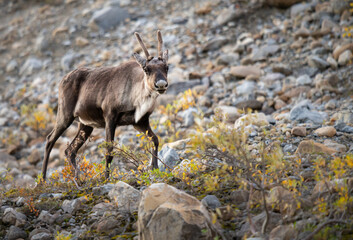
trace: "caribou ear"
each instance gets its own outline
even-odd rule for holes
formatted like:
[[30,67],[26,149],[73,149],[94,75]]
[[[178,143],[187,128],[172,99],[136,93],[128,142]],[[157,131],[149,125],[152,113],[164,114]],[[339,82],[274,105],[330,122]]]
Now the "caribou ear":
[[146,65],[146,61],[147,63],[146,59],[145,59],[142,57],[137,53],[133,53],[133,56],[136,60],[138,64],[139,62],[139,64],[143,69]]
[[168,50],[165,50],[163,53],[163,60],[166,65],[168,62]]

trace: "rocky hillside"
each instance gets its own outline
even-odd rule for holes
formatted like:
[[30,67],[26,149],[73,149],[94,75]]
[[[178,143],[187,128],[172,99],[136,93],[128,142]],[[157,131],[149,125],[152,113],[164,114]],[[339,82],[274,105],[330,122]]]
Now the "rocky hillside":
[[[174,239],[353,239],[353,37],[353,2],[346,0],[266,0],[190,1],[76,0],[0,0],[0,232],[1,239]],[[54,125],[57,108],[58,83],[70,71],[81,66],[96,67],[117,65],[130,59],[133,52],[142,51],[132,33],[140,32],[151,54],[155,55],[157,51],[156,29],[161,29],[165,46],[169,51],[169,87],[166,94],[159,96],[159,105],[151,117],[151,124],[160,141],[160,170],[152,171],[148,169],[151,142],[131,126],[117,128],[111,179],[104,180],[104,157],[106,144],[103,129],[95,129],[90,139],[82,148],[78,157],[79,170],[76,178],[63,153],[77,130],[77,123],[73,124],[57,142],[51,154],[48,170],[49,180],[45,183],[41,182],[40,174],[46,137]]]

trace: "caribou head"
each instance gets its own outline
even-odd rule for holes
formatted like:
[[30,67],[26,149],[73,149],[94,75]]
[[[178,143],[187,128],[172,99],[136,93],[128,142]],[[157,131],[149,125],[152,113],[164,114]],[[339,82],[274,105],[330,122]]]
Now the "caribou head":
[[164,94],[168,87],[167,75],[168,69],[168,50],[163,51],[162,46],[163,48],[163,42],[161,33],[158,29],[157,35],[158,41],[158,57],[152,57],[149,53],[146,47],[139,34],[135,31],[135,36],[139,43],[144,53],[146,58],[144,58],[137,53],[132,54],[143,70],[145,75],[144,80],[146,85],[149,89],[157,92],[160,94]]

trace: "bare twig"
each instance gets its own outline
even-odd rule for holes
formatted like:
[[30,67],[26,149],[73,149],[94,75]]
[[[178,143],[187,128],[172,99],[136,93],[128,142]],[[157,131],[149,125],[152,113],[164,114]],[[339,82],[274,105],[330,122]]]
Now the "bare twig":
[[261,158],[262,164],[262,189],[261,189],[263,201],[264,209],[266,214],[266,218],[262,226],[262,234],[265,234],[267,226],[270,220],[270,215],[267,206],[267,202],[266,202],[264,181],[265,177],[265,165],[266,167],[265,159],[265,155],[264,157],[265,151],[265,143],[263,143],[262,146]]
[[76,176],[75,178],[74,176],[73,181],[78,189],[81,190],[82,190],[81,186],[80,188],[77,182],[76,181]]
[[253,224],[251,219],[250,208],[250,201],[252,197],[253,191],[253,187],[250,183],[250,187],[249,200],[247,206],[248,219],[250,230],[254,236],[255,232],[256,234],[256,230]]
[[149,150],[146,151],[148,152],[152,155],[156,157],[157,157],[157,158],[164,166],[170,170],[174,170],[169,166],[162,160],[157,156],[156,156]]

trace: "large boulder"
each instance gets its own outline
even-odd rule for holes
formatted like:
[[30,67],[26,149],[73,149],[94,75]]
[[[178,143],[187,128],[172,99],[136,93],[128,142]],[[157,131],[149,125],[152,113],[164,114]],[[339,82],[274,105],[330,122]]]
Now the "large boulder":
[[141,195],[140,191],[139,191],[126,183],[121,181],[119,181],[114,185],[113,189],[109,191],[108,197],[117,204],[119,211],[127,211],[132,213],[138,210],[138,206],[140,199],[140,195]]
[[5,239],[10,240],[24,239],[27,238],[27,233],[22,229],[18,227],[13,225],[13,226],[10,227],[6,235]]
[[194,197],[187,194],[186,193],[164,183],[157,183],[152,185],[143,191],[139,207],[138,216],[138,221],[139,239],[144,240],[152,239],[157,240],[171,239],[175,240],[182,239],[214,239],[217,234],[217,230],[213,224],[212,224],[210,216],[204,205]]
[[27,221],[27,217],[22,213],[16,211],[15,209],[11,208],[6,208],[3,214],[2,218],[2,222],[6,224],[13,225],[22,225],[21,223],[25,222]]

